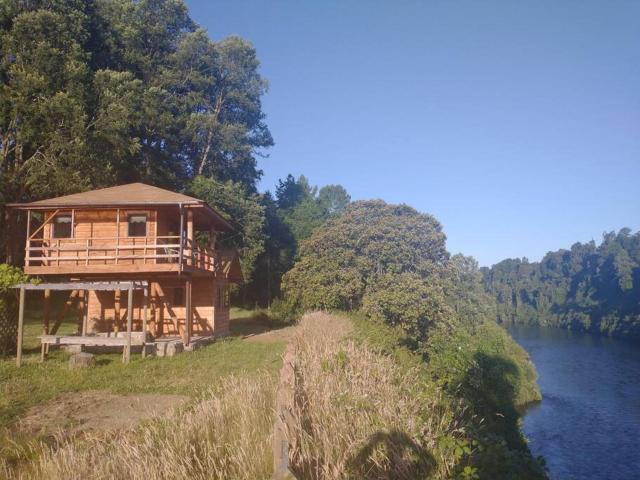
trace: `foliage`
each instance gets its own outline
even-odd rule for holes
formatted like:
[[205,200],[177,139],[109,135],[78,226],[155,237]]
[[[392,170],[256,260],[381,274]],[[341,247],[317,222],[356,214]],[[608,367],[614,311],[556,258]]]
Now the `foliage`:
[[16,344],[18,305],[16,292],[11,289],[13,285],[26,282],[29,278],[19,269],[6,264],[0,264],[0,357],[15,352]]
[[[296,310],[327,309],[353,310],[364,306],[367,312],[376,317],[391,315],[386,319],[392,323],[402,322],[410,331],[425,333],[423,327],[436,322],[446,322],[449,314],[443,292],[448,276],[449,255],[445,247],[445,237],[439,222],[429,215],[422,214],[407,205],[389,205],[381,201],[359,201],[351,204],[344,213],[328,221],[322,229],[315,230],[311,237],[301,245],[300,258],[283,279],[283,287],[288,300]],[[405,319],[401,314],[409,306],[413,306]]]
[[640,338],[640,231],[633,234],[628,228],[605,234],[599,247],[594,242],[574,244],[571,249],[547,253],[540,263],[517,259],[505,260],[483,271],[486,290],[497,300],[497,321],[508,323],[527,323],[562,327],[612,335]]
[[342,213],[347,207],[351,200],[344,187],[337,185],[328,185],[323,187],[318,191],[318,187],[312,187],[307,179],[302,175],[296,180],[290,173],[284,181],[279,180],[276,190],[277,204],[284,222],[289,228],[295,241],[295,247],[298,248],[301,242],[310,236],[314,230],[322,225],[329,219]]
[[242,184],[229,180],[225,182],[202,176],[197,176],[190,185],[190,193],[199,198],[204,200],[213,208],[223,215],[234,226],[235,231],[229,234],[222,234],[217,241],[218,247],[237,248],[239,252],[244,276],[247,281],[251,280],[255,269],[256,259],[264,252],[265,236],[265,209],[258,194],[249,193]]
[[436,326],[449,326],[453,317],[453,312],[447,303],[442,286],[425,280],[413,272],[405,272],[400,274],[385,274],[378,276],[365,292],[363,299],[362,311],[373,319],[385,321],[392,325],[398,325],[403,327],[409,337],[419,343],[425,341],[427,332]]
[[0,11],[0,205],[10,201],[27,201],[137,180],[180,191],[194,176],[201,175],[223,182],[232,181],[243,186],[249,196],[254,193],[261,174],[255,159],[273,142],[262,112],[261,99],[267,88],[266,82],[258,73],[259,64],[254,47],[239,37],[230,37],[214,43],[191,19],[183,0],[125,0],[85,2],[80,0],[3,2]]
[[312,187],[303,175],[296,180],[292,175],[288,175],[285,180],[279,180],[276,190],[276,199],[267,191],[259,200],[265,211],[264,238],[264,251],[256,258],[255,277],[242,290],[246,306],[270,306],[274,299],[281,295],[281,281],[283,274],[291,268],[298,252],[300,242],[309,237],[313,231],[321,226],[329,219],[341,213],[351,200],[343,186],[331,185],[320,188]]
[[403,330],[357,314],[350,314],[355,327],[355,336],[380,352],[393,358],[395,364],[403,370],[412,372],[414,387],[432,396],[441,388],[445,393],[435,410],[445,418],[458,418],[456,431],[436,439],[440,455],[451,455],[455,468],[448,478],[544,479],[546,475],[539,459],[533,459],[519,430],[516,406],[540,399],[540,394],[535,381],[535,371],[526,353],[508,335],[503,329],[491,322],[486,322],[471,331],[464,324],[453,330],[437,328],[432,334],[427,349],[428,360],[406,347]]
[[24,283],[28,281],[28,276],[23,273],[21,269],[5,264],[0,264],[0,294],[8,292],[12,286],[20,283]]

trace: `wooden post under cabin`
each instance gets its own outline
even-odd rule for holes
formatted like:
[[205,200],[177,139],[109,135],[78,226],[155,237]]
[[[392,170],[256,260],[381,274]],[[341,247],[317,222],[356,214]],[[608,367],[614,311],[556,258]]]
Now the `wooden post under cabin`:
[[[50,327],[51,297],[51,290],[47,288],[44,292],[43,301],[43,335],[48,335]],[[41,361],[44,361],[45,357],[48,352],[48,344],[43,343],[41,346]]]
[[147,330],[148,310],[148,298],[149,290],[148,286],[145,286],[143,292],[143,307],[142,330],[142,357],[144,358],[146,355],[146,334]]
[[17,367],[21,367],[22,354],[22,350],[24,327],[24,315],[25,293],[25,288],[21,286],[19,296],[19,310],[18,323],[17,346],[16,363]]
[[84,293],[84,298],[82,316],[82,336],[86,336],[88,332],[88,306],[89,294],[89,290],[85,290]]
[[114,332],[117,334],[119,330],[121,318],[121,290],[117,289],[119,290],[115,290],[114,297]]
[[150,325],[149,329],[156,338],[158,336],[157,325],[156,318],[157,320],[156,299],[155,288],[155,284],[152,282],[150,285],[150,296],[151,294],[150,303],[150,310],[151,308],[150,317]]
[[190,345],[192,330],[193,313],[192,310],[192,283],[191,278],[187,278],[185,284],[185,324],[185,347]]
[[128,290],[127,306],[128,304],[127,317],[127,329],[126,342],[124,352],[124,362],[129,364],[131,352],[131,337],[132,329],[133,307],[133,286],[131,283]]
[[77,331],[79,333],[81,333],[83,328],[85,297],[85,291],[83,290],[79,290],[78,316],[78,320]]

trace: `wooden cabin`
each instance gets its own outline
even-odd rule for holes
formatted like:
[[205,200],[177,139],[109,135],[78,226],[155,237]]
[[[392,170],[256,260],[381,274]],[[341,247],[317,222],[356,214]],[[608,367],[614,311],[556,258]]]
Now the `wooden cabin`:
[[[233,229],[224,218],[201,200],[141,183],[124,185],[22,204],[9,204],[9,208],[27,212],[24,272],[45,282],[37,287],[23,286],[28,290],[33,288],[44,291],[43,324],[43,343],[65,343],[55,334],[68,308],[77,308],[79,312],[78,336],[98,338],[112,338],[113,345],[123,341],[121,334],[129,323],[133,332],[147,332],[142,341],[180,335],[186,347],[197,336],[223,336],[229,333],[229,283],[243,281],[237,252],[216,249],[216,237],[221,232],[229,232]],[[70,292],[65,308],[52,318],[48,301],[52,290],[65,289]],[[83,341],[76,338],[71,344]]]

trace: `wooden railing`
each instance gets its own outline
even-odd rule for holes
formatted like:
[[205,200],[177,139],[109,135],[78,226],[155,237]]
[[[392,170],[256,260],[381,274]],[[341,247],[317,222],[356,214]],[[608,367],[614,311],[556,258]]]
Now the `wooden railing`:
[[114,270],[118,270],[116,265],[175,264],[179,264],[205,270],[214,271],[216,258],[214,251],[208,248],[202,248],[190,240],[183,241],[181,249],[180,236],[159,236],[155,237],[105,237],[57,239],[31,239],[27,242],[25,260],[25,266],[38,266],[42,267],[108,265],[114,265]]

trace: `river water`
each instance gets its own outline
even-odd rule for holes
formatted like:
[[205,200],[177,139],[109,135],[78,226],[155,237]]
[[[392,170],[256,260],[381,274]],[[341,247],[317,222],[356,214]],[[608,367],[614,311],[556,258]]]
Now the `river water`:
[[519,344],[527,350],[537,369],[543,401],[527,410],[523,422],[523,429],[528,439],[533,454],[545,457],[551,480],[592,479],[615,480],[640,479],[640,344],[558,329],[520,326],[509,326],[508,330]]

